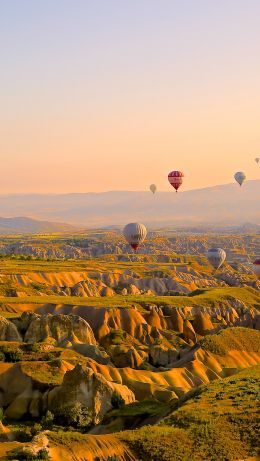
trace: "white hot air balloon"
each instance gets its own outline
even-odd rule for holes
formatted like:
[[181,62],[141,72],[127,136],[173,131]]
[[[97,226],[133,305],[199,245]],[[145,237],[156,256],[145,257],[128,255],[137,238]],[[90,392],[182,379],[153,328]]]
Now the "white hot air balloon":
[[256,157],[255,160],[256,163],[258,164],[260,160],[260,158],[258,157]]
[[234,176],[235,180],[237,181],[240,186],[242,185],[246,178],[246,176],[244,172],[236,172]]
[[226,253],[223,249],[219,248],[210,248],[207,252],[207,256],[208,260],[212,266],[216,269],[219,269],[224,262],[226,258]]
[[123,234],[125,238],[132,248],[136,251],[138,248],[144,241],[146,237],[147,233],[146,227],[143,224],[139,223],[130,223],[125,226],[123,230]]
[[253,269],[255,274],[259,279],[260,277],[260,258],[259,258],[255,260],[253,264]]
[[150,190],[154,195],[157,189],[157,186],[155,184],[151,184],[150,186]]

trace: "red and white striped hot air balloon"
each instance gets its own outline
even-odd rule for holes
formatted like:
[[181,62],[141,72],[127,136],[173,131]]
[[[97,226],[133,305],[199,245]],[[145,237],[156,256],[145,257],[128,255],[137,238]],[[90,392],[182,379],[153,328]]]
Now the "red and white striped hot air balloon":
[[183,181],[184,174],[180,171],[173,171],[168,174],[168,179],[173,188],[177,191],[175,192],[177,192]]
[[259,279],[260,277],[260,258],[259,258],[255,260],[253,264],[253,269],[255,274]]

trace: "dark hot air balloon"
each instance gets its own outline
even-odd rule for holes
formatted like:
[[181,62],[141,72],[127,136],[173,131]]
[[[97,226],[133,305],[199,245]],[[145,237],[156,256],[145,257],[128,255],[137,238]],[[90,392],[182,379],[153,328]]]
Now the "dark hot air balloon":
[[235,173],[234,177],[236,181],[237,181],[240,186],[242,185],[246,178],[246,176],[244,172],[239,172]]

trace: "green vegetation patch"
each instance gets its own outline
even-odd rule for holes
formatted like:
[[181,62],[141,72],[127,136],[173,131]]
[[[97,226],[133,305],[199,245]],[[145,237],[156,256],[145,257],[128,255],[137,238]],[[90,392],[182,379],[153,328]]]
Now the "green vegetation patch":
[[160,415],[166,411],[169,405],[161,402],[153,401],[143,401],[141,402],[135,402],[131,404],[125,405],[118,409],[114,409],[109,412],[106,417],[110,418],[123,417],[137,417],[141,416],[145,418],[148,417],[152,417],[158,415]]
[[40,384],[51,385],[51,386],[60,385],[62,382],[64,374],[64,370],[62,368],[62,362],[60,359],[56,359],[49,362],[21,362],[21,368],[24,374],[30,377],[36,382]]
[[260,333],[259,331],[241,327],[236,327],[234,328],[230,328],[223,330],[221,330],[218,334],[205,336],[200,342],[202,348],[206,350],[215,354],[222,355],[226,354],[232,350],[238,350],[242,351],[260,353]]
[[156,461],[188,461],[196,458],[193,458],[193,443],[188,433],[181,429],[168,427],[147,426],[138,430],[122,432],[119,436],[121,440],[127,443],[137,456],[137,459],[141,461],[149,460]]
[[59,445],[61,444],[65,446],[70,448],[72,443],[77,442],[84,443],[88,442],[87,441],[86,435],[83,434],[79,432],[71,430],[67,431],[60,430],[56,432],[49,432],[48,436],[49,440],[55,444]]
[[[122,440],[126,443],[135,454],[138,461],[145,461],[149,459],[153,461],[229,461],[246,459],[257,455],[259,435],[258,415],[256,401],[259,396],[260,370],[260,365],[242,371],[234,376],[213,382],[198,389],[192,391],[173,405],[171,413],[161,420],[160,424],[156,426],[147,426],[131,431],[124,431],[117,435]],[[135,404],[128,406],[130,411],[135,408]],[[128,411],[127,407],[117,411]],[[142,402],[149,407],[149,403]]]
[[256,455],[259,437],[259,433],[258,414],[256,402],[260,396],[259,392],[260,376],[260,365],[248,368],[231,377],[215,381],[199,389],[183,402],[179,401],[179,408],[161,421],[162,425],[177,427],[188,431],[196,444],[201,454],[201,459],[224,460],[243,459],[243,457]]

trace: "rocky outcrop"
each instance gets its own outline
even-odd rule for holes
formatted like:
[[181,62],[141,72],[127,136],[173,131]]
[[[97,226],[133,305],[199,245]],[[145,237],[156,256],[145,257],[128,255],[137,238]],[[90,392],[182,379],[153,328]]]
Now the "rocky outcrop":
[[164,338],[169,339],[169,333],[172,338],[178,333],[191,344],[196,342],[197,336],[203,336],[209,333],[213,333],[230,326],[244,326],[255,329],[259,327],[259,314],[256,308],[248,308],[241,300],[234,298],[230,298],[229,300],[221,301],[214,306],[203,307],[201,306],[193,306],[179,307],[147,305],[144,310],[140,311],[133,307],[123,309],[91,306],[86,307],[81,305],[74,306],[64,305],[47,305],[39,306],[39,313],[66,314],[72,312],[85,319],[88,323],[93,331],[97,341],[101,341],[114,330],[122,330],[142,344],[151,345],[156,338]]
[[98,424],[106,412],[112,408],[111,398],[114,392],[117,392],[124,400],[126,404],[130,403],[135,401],[135,395],[126,386],[109,382],[100,374],[96,373],[90,368],[78,365],[71,371],[65,373],[62,385],[50,391],[47,400],[47,406],[55,415],[63,415],[72,407],[77,403],[81,404],[83,408],[87,410],[89,415],[89,424]]
[[120,368],[124,367],[139,368],[148,357],[148,353],[138,348],[125,346],[126,345],[117,345],[115,346],[110,346],[109,350],[109,354],[111,358],[111,360],[115,366]]
[[50,314],[45,315],[41,315],[33,313],[28,313],[26,311],[16,323],[20,331],[24,332],[24,341],[32,343],[37,342],[50,342],[53,344],[63,347],[70,347],[74,344],[79,344],[96,345],[96,341],[92,329],[86,321],[80,317],[72,314],[66,315],[59,314],[54,316]]
[[79,353],[80,354],[85,357],[91,358],[97,362],[102,364],[106,364],[110,363],[110,357],[105,351],[101,351],[98,346],[86,344],[76,343],[72,345],[72,349]]
[[193,322],[193,328],[196,333],[202,336],[204,336],[208,334],[214,330],[214,326],[213,325],[209,314],[201,311],[196,314],[195,314]]
[[3,317],[0,317],[0,341],[18,341],[18,342],[22,341],[22,339],[16,327],[12,322],[7,319]]
[[[192,388],[210,382],[210,381],[232,375],[241,369],[260,363],[260,350],[259,345],[260,333],[242,327],[238,333],[236,327],[222,331],[221,335],[216,335],[208,336],[209,340],[200,343],[191,349],[184,352],[181,357],[177,356],[177,360],[172,364],[175,366],[170,369],[156,371],[140,370],[136,370],[129,368],[122,368],[120,369],[109,366],[104,366],[97,364],[92,360],[88,360],[88,366],[93,369],[96,373],[101,373],[108,380],[120,382],[128,386],[135,394],[137,400],[155,399],[160,401],[167,402],[181,396]],[[229,343],[229,347],[225,346]]]
[[177,349],[173,348],[168,348],[163,346],[157,345],[153,346],[151,346],[149,350],[149,362],[156,367],[167,367],[174,363],[177,359],[179,357],[179,353]]
[[185,339],[187,342],[195,344],[197,341],[197,337],[192,325],[190,321],[189,320],[185,320],[184,322],[183,329],[183,335]]
[[[99,421],[102,417],[111,407],[111,397],[114,391],[120,394],[127,404],[135,400],[156,400],[162,402],[169,402],[178,398],[191,389],[209,381],[232,375],[241,369],[260,363],[259,338],[260,332],[246,328],[229,328],[218,334],[208,336],[191,348],[187,347],[181,351],[169,350],[161,345],[153,345],[150,349],[149,356],[154,365],[167,367],[159,370],[141,368],[137,369],[126,367],[117,368],[111,364],[102,364],[90,358],[82,358],[82,365],[75,366],[75,357],[71,362],[63,360],[40,362],[0,363],[0,406],[3,407],[7,418],[16,420],[26,417],[38,418],[49,409],[58,416],[64,408],[69,411],[69,408],[80,404],[88,418],[89,424]],[[133,355],[129,355],[131,360],[137,360],[134,350]],[[185,325],[190,333],[194,334],[189,325]],[[141,348],[137,353],[142,357]],[[137,362],[132,362],[132,366],[137,366]]]
[[9,286],[5,293],[6,296],[24,296],[29,293],[24,291],[24,286],[32,290],[32,294],[42,294],[42,291],[48,294],[52,292],[61,296],[97,297],[112,296],[116,293],[121,293],[124,289],[124,294],[137,295],[141,294],[158,295],[171,295],[177,292],[187,294],[199,287],[216,287],[219,283],[213,277],[201,274],[188,266],[185,265],[181,266],[172,266],[170,274],[162,271],[155,270],[138,274],[137,272],[126,270],[103,271],[65,272],[37,272],[22,274],[0,274],[0,280]]
[[32,366],[25,364],[10,364],[0,363],[0,406],[4,408],[4,413],[7,418],[13,420],[19,420],[29,415],[33,418],[38,418],[45,413],[49,409],[58,415],[62,409],[72,407],[79,403],[90,416],[90,422],[98,421],[108,410],[112,408],[111,399],[113,392],[117,392],[122,397],[126,403],[132,403],[135,399],[134,394],[125,385],[109,382],[106,377],[99,374],[92,370],[88,367],[80,365],[75,366],[65,362],[61,362],[59,370],[55,370],[54,366],[48,371],[60,374],[60,385],[53,385],[46,375],[45,383],[39,381],[46,371],[43,365],[39,362],[35,362]]

